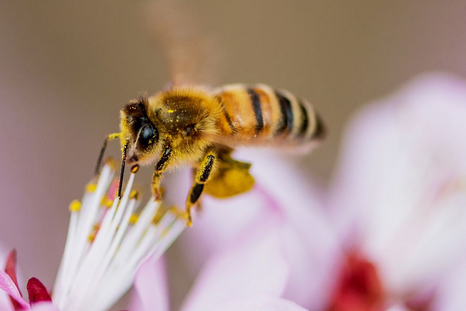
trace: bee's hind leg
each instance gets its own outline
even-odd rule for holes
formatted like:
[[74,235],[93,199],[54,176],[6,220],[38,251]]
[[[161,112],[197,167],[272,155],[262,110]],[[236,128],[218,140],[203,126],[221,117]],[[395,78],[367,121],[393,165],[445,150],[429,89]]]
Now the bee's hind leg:
[[186,201],[186,207],[187,225],[191,227],[192,225],[192,207],[198,205],[205,185],[208,180],[214,175],[217,168],[217,156],[214,151],[211,150],[206,153],[202,161],[199,166],[199,169],[197,170],[193,186],[192,186]]
[[250,191],[254,186],[255,182],[254,178],[249,172],[251,164],[233,159],[231,155],[232,149],[223,148],[217,150],[218,154],[218,168],[216,173],[209,181],[204,190],[207,194],[220,199],[233,197]]

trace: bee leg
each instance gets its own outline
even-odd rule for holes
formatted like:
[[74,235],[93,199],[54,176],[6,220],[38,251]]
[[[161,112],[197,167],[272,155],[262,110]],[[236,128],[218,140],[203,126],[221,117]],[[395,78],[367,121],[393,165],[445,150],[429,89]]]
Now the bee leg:
[[213,174],[212,174],[216,169],[216,163],[217,157],[213,151],[209,151],[205,156],[201,163],[196,175],[195,181],[188,195],[186,205],[187,225],[191,227],[192,225],[192,218],[191,211],[192,207],[198,204],[204,188],[205,183],[208,181]]
[[231,156],[232,150],[224,148],[217,149],[218,159],[218,168],[216,174],[209,181],[204,188],[204,192],[216,198],[227,198],[242,194],[251,190],[254,186],[255,182],[253,177],[249,171],[250,171],[251,164],[233,159]]
[[105,139],[98,158],[97,164],[95,170],[95,174],[97,175],[99,174],[100,168],[103,158],[108,142],[108,141],[117,139],[120,137],[120,133],[112,133],[114,134],[109,134]]
[[151,187],[152,185],[152,192],[155,200],[161,200],[161,197],[160,184],[163,173],[167,168],[168,167],[173,156],[173,155],[171,147],[167,145],[164,150],[161,158],[157,163],[155,166],[155,170],[153,174]]

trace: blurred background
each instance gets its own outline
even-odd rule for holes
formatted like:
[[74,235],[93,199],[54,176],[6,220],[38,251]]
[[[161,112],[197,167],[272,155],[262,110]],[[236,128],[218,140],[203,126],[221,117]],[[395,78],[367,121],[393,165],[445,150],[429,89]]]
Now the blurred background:
[[[18,249],[20,265],[25,276],[36,276],[49,286],[53,283],[65,240],[69,216],[67,208],[70,201],[81,196],[83,186],[92,176],[96,159],[105,135],[118,130],[119,109],[129,100],[145,92],[152,94],[161,89],[171,78],[162,43],[155,40],[148,21],[151,11],[146,1],[83,1],[75,2],[2,0],[0,8],[0,242],[7,248]],[[215,61],[215,84],[238,83],[266,83],[272,86],[289,90],[309,100],[319,110],[329,129],[328,140],[312,155],[292,160],[323,186],[331,179],[345,125],[357,109],[372,100],[384,96],[418,74],[433,71],[448,71],[464,76],[466,72],[466,34],[465,30],[466,2],[458,0],[444,1],[350,1],[346,0],[324,1],[295,0],[287,1],[187,1],[178,1],[183,9],[190,13],[200,30],[213,39],[212,55],[207,57]],[[116,143],[108,152],[118,157],[118,147]]]

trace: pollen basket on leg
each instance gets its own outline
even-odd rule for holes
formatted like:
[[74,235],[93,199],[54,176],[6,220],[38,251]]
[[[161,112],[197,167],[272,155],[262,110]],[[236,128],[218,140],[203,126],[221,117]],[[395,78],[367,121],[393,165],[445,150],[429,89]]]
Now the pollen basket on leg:
[[172,213],[165,213],[157,224],[152,221],[160,207],[160,201],[151,200],[137,213],[137,207],[140,202],[138,194],[132,188],[135,177],[134,172],[130,176],[121,199],[115,198],[115,191],[111,186],[115,173],[114,168],[109,165],[105,165],[100,174],[97,183],[93,184],[92,189],[87,189],[81,201],[73,201],[69,208],[71,213],[70,222],[65,248],[53,292],[53,303],[63,311],[70,310],[102,310],[109,309],[131,286],[138,268],[148,256],[161,256],[169,245],[174,242],[185,227],[184,220]]

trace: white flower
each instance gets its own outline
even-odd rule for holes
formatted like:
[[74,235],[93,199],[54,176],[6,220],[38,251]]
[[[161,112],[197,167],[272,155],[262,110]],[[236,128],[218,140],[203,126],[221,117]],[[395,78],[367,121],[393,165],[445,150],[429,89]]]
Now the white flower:
[[[135,176],[132,172],[121,200],[115,197],[116,185],[111,186],[115,171],[111,164],[105,164],[96,184],[89,184],[81,202],[75,201],[70,204],[71,217],[65,249],[53,291],[52,304],[43,302],[51,299],[41,282],[34,278],[28,283],[28,291],[31,305],[40,306],[41,310],[59,310],[63,311],[84,310],[107,310],[132,286],[135,275],[140,265],[149,257],[157,261],[185,228],[184,220],[180,218],[176,212],[170,211],[163,214],[160,203],[152,199],[144,206],[137,217],[135,213],[139,204],[137,192],[131,191]],[[22,297],[17,288],[15,271],[10,269],[7,273],[0,269],[0,288],[9,294],[25,309],[30,306]]]

